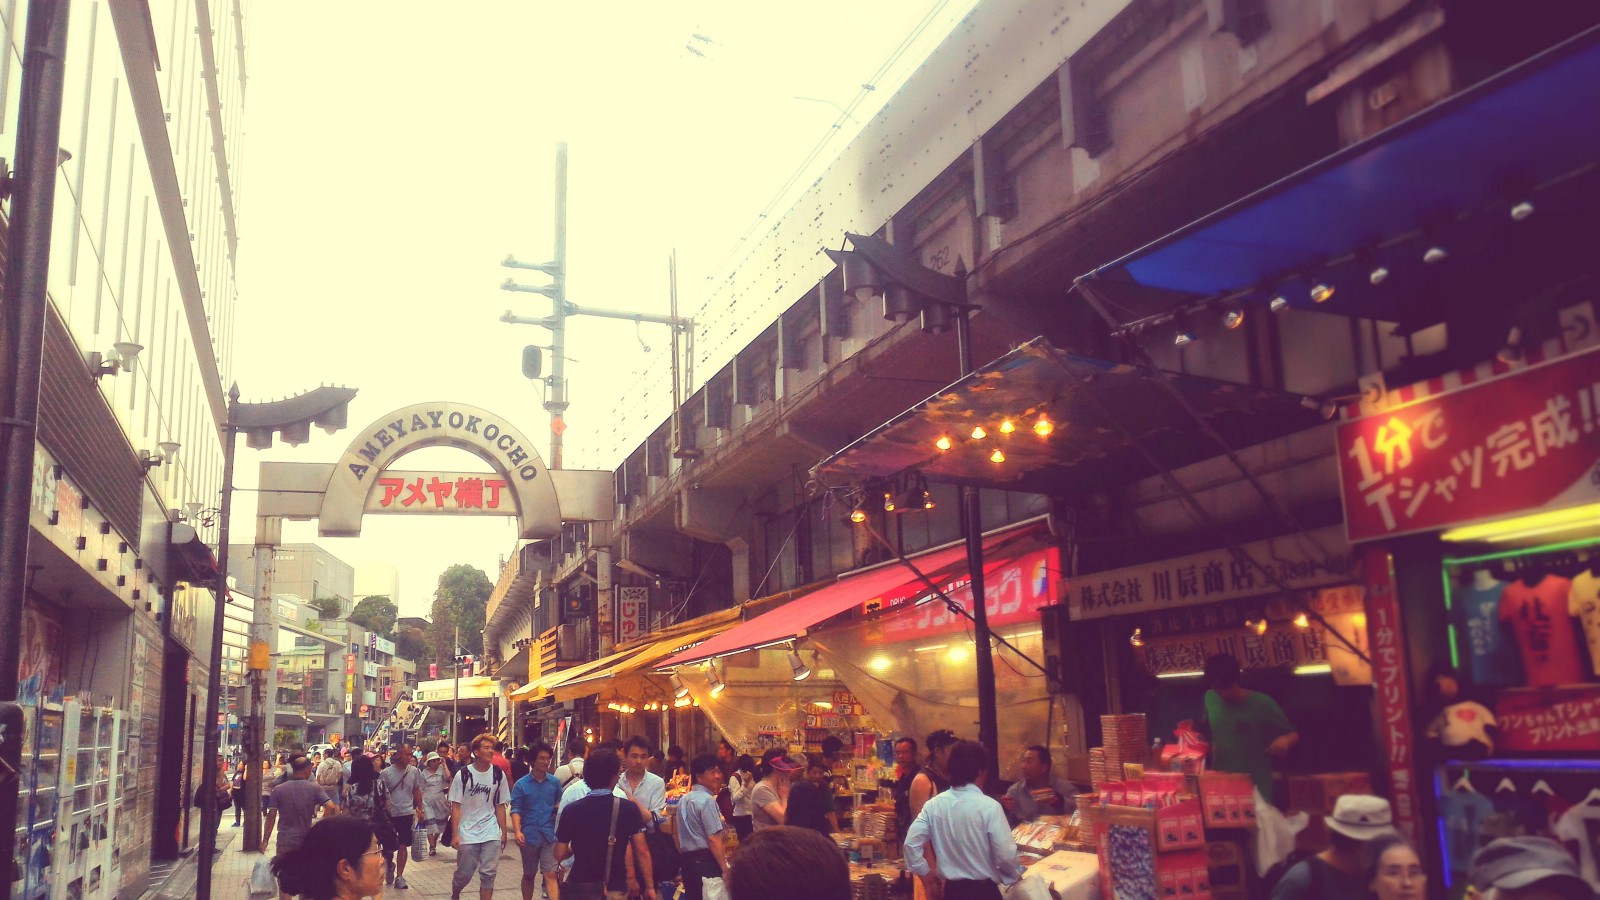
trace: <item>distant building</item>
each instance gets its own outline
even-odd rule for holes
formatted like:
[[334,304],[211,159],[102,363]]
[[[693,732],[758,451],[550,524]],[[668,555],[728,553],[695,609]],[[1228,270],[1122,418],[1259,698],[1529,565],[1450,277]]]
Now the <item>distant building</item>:
[[[309,603],[320,597],[335,597],[341,602],[339,617],[347,616],[353,608],[357,595],[355,587],[355,569],[318,545],[308,544],[288,544],[277,548],[273,566],[271,589],[272,595],[293,595]],[[233,546],[229,555],[229,572],[236,577],[239,590],[252,595],[259,595],[253,547]]]

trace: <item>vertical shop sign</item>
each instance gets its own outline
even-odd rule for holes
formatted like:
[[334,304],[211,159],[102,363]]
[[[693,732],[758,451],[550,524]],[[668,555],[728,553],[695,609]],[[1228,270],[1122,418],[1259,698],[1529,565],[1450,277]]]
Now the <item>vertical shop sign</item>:
[[1398,600],[1395,594],[1392,561],[1388,552],[1377,546],[1362,548],[1360,556],[1365,586],[1374,682],[1377,698],[1377,729],[1390,788],[1396,827],[1414,846],[1420,835],[1419,821],[1420,799],[1414,777],[1414,749],[1408,664]]
[[345,694],[344,713],[349,716],[354,710],[354,676],[356,665],[356,654],[347,654],[345,658]]
[[1444,391],[1445,379],[1396,392],[1401,399],[1426,389],[1431,396],[1339,425],[1337,434],[1345,521],[1351,542],[1422,531],[1529,510],[1578,504],[1600,498],[1600,350],[1593,350],[1484,381],[1474,381],[1476,370],[1457,375],[1462,387]]
[[617,633],[617,643],[638,639],[649,631],[649,587],[622,586],[616,588],[618,598]]

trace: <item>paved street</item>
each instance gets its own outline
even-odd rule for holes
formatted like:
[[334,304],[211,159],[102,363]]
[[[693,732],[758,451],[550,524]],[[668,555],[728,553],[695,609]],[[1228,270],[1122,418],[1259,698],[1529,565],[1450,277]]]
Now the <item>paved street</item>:
[[[219,830],[218,843],[221,850],[213,875],[213,900],[246,900],[249,896],[247,885],[250,872],[261,854],[244,852],[241,829],[232,829],[230,820]],[[408,864],[405,874],[410,887],[403,891],[386,886],[385,898],[448,898],[455,859],[455,850],[441,846],[436,856]],[[495,889],[495,897],[520,898],[520,882],[522,871],[520,856],[514,844],[508,844],[501,858]],[[196,868],[192,859],[186,861],[158,891],[146,895],[145,900],[176,900],[193,897]],[[476,880],[463,893],[463,897],[477,898],[477,886]]]

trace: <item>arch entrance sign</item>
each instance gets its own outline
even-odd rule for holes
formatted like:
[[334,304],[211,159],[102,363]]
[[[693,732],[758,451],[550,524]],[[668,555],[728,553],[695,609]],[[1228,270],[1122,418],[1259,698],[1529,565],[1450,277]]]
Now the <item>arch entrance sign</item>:
[[[365,514],[516,516],[520,539],[535,540],[557,536],[563,521],[610,520],[613,509],[611,472],[547,469],[531,442],[507,418],[468,404],[443,401],[408,406],[385,414],[357,433],[336,463],[262,463],[258,544],[277,544],[278,521],[317,519],[320,537],[358,537]],[[489,465],[493,472],[396,470],[392,467],[408,454],[427,447],[449,447],[467,451]]]

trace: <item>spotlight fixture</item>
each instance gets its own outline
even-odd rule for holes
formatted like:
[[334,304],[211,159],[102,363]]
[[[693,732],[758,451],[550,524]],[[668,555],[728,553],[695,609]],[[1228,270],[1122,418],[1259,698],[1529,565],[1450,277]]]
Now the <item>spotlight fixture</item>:
[[849,520],[855,524],[863,524],[867,519],[867,515],[863,509],[856,507],[849,513]]
[[678,699],[684,698],[688,695],[689,691],[681,677],[678,674],[674,673],[670,675],[669,681],[674,693],[674,697]]
[[1535,210],[1534,205],[1528,201],[1523,201],[1517,203],[1510,208],[1510,215],[1513,220],[1519,222],[1524,220],[1531,216]]
[[936,505],[930,490],[924,489],[922,492],[922,509],[927,510],[934,509]]
[[1337,414],[1339,406],[1338,401],[1332,398],[1321,398],[1307,395],[1300,398],[1300,406],[1305,409],[1317,412],[1325,420],[1331,420]]
[[139,353],[144,349],[142,345],[132,342],[121,341],[114,343],[112,351],[106,354],[96,351],[90,353],[88,359],[89,372],[96,381],[107,375],[113,375],[125,371],[131,372]]
[[791,645],[786,655],[791,671],[793,681],[802,681],[811,676],[812,672],[801,659],[796,649]]
[[1245,323],[1245,313],[1241,307],[1233,306],[1226,311],[1223,317],[1223,324],[1229,330],[1237,330]]
[[1313,302],[1320,304],[1325,302],[1334,295],[1335,289],[1330,285],[1324,282],[1319,282],[1310,289],[1309,295]]
[[1181,313],[1174,315],[1174,321],[1177,330],[1174,339],[1174,346],[1182,347],[1191,343],[1195,340],[1195,334],[1187,321],[1187,317]]
[[1146,642],[1142,633],[1142,627],[1136,627],[1131,634],[1129,638],[1129,642],[1132,647],[1139,648],[1144,647]]
[[1449,256],[1448,251],[1440,245],[1431,245],[1425,252],[1423,256],[1423,260],[1426,264],[1433,265],[1445,261]]
[[1006,458],[1004,453],[1000,448],[996,448],[989,456],[990,461],[994,463],[1003,463]]
[[1034,423],[1033,428],[1035,434],[1041,437],[1047,437],[1053,432],[1055,425],[1046,417],[1042,416]]
[[1381,265],[1372,269],[1369,275],[1369,282],[1374,286],[1382,284],[1389,276],[1389,270]]
[[720,695],[726,688],[726,684],[721,680],[714,663],[707,667],[706,675],[708,683],[710,687],[710,694],[714,697]]
[[161,453],[153,453],[144,450],[140,451],[141,462],[147,471],[159,467],[164,463],[173,460],[181,446],[177,441],[164,441],[159,444]]
[[1270,312],[1279,313],[1286,311],[1290,306],[1289,301],[1282,294],[1273,296],[1269,303]]
[[1263,636],[1266,632],[1268,628],[1268,623],[1264,618],[1259,619],[1247,619],[1244,623],[1244,628],[1248,631],[1258,636]]
[[970,435],[973,440],[981,440],[987,437],[987,431],[980,425],[976,425],[972,430]]
[[950,450],[952,443],[948,436],[940,436],[935,442],[936,447],[940,452]]
[[998,430],[1003,434],[1010,434],[1015,431],[1015,427],[1012,421],[1008,417],[1001,422]]
[[1509,331],[1505,343],[1496,353],[1496,360],[1506,364],[1511,364],[1522,360],[1524,354],[1522,347],[1524,336],[1521,326],[1512,326]]

